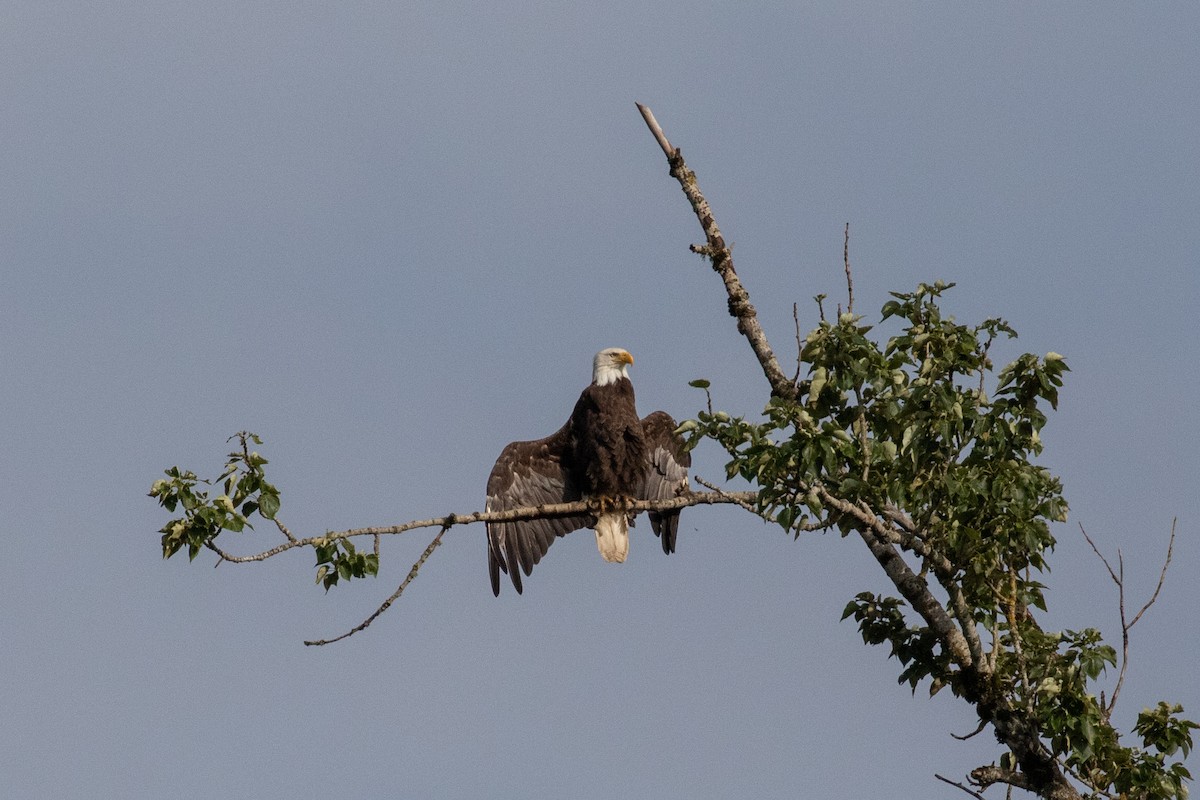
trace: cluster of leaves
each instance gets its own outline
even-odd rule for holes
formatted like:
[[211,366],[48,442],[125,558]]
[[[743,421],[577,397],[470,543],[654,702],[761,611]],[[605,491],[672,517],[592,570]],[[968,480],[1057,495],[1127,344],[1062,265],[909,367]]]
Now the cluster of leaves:
[[[1068,510],[1059,479],[1037,463],[1047,408],[1055,409],[1067,364],[1059,354],[1022,355],[996,373],[988,354],[997,337],[1016,337],[1014,329],[998,318],[970,327],[942,314],[939,299],[952,285],[939,282],[896,294],[882,308],[882,319],[899,321],[901,330],[880,345],[860,317],[848,312],[810,332],[800,354],[808,373],[796,383],[796,398],[772,397],[761,418],[753,420],[708,410],[681,426],[691,446],[708,437],[728,452],[727,476],[739,476],[759,488],[758,512],[797,537],[802,531],[836,529],[845,535],[864,526],[857,509],[887,520],[895,542],[915,561],[922,576],[932,575],[948,598],[946,612],[991,645],[985,654],[989,687],[1014,708],[1026,709],[1064,770],[1095,790],[1125,792],[1131,796],[1185,798],[1187,772],[1180,763],[1166,765],[1163,756],[1189,752],[1193,723],[1176,718],[1164,704],[1136,728],[1155,752],[1122,746],[1090,687],[1117,658],[1095,630],[1045,634],[1034,617],[1046,608],[1043,585],[1036,579],[1055,543],[1049,523],[1065,521]],[[932,692],[948,685],[959,696],[982,689],[965,686],[940,637],[903,599],[862,593],[847,605],[843,618],[854,616],[866,644],[888,644],[903,667],[899,680],[914,688],[928,678]]]
[[[163,558],[169,558],[186,546],[189,559],[194,559],[201,549],[213,542],[222,531],[240,532],[252,526],[248,519],[256,513],[265,519],[273,520],[279,510],[280,496],[278,489],[266,481],[263,468],[268,462],[260,454],[249,450],[249,443],[261,444],[261,439],[252,433],[242,432],[233,437],[239,439],[240,449],[230,453],[222,474],[214,480],[199,479],[194,473],[175,466],[165,470],[166,478],[155,480],[149,493],[171,514],[182,508],[183,516],[170,521],[161,529]],[[221,485],[223,493],[209,500],[209,491],[198,486]]]
[[1024,627],[1023,664],[1010,649],[1000,655],[1013,667],[999,672],[1010,677],[1019,669],[1026,668],[1033,692],[1017,691],[1034,711],[1039,727],[1055,752],[1063,754],[1065,767],[1091,787],[1109,787],[1122,796],[1186,798],[1188,793],[1185,781],[1192,777],[1182,762],[1166,763],[1166,758],[1178,753],[1185,758],[1190,751],[1195,723],[1178,717],[1183,707],[1160,702],[1155,709],[1142,710],[1133,731],[1142,738],[1142,748],[1123,746],[1109,720],[1110,708],[1105,708],[1087,688],[1109,667],[1116,664],[1116,654],[1095,629],[1044,634],[1035,626]]
[[[166,477],[155,481],[149,493],[170,513],[182,508],[183,516],[169,521],[160,531],[164,558],[170,557],[186,546],[190,559],[194,559],[201,549],[212,544],[223,531],[240,532],[252,526],[248,519],[255,514],[274,521],[280,506],[279,490],[266,480],[263,468],[269,461],[257,452],[248,450],[250,443],[261,445],[263,441],[253,433],[240,432],[229,440],[238,439],[240,448],[230,453],[221,476],[211,481],[198,478],[195,473],[175,467],[165,470]],[[317,582],[327,590],[341,581],[378,575],[379,554],[359,552],[348,538],[329,535],[315,541]],[[208,490],[199,487],[221,485],[224,493],[210,499]]]
[[950,658],[936,648],[936,638],[929,628],[908,623],[903,612],[903,601],[896,598],[879,596],[869,592],[862,592],[848,603],[843,612],[842,619],[853,616],[859,625],[859,629],[865,643],[873,645],[887,643],[891,645],[890,656],[896,657],[904,668],[898,679],[900,683],[908,683],[914,691],[921,680],[932,677],[931,694],[941,689],[944,684],[937,676],[950,674]]
[[1060,355],[1022,356],[999,372],[994,400],[985,393],[984,378],[992,368],[987,352],[998,335],[1016,336],[1003,320],[992,319],[972,328],[943,317],[936,301],[950,285],[939,283],[898,294],[883,307],[883,318],[898,317],[906,326],[882,347],[867,335],[873,330],[854,314],[842,314],[836,323],[824,322],[807,336],[801,355],[810,372],[798,385],[799,402],[772,397],[762,422],[702,411],[691,428],[691,439],[713,438],[731,454],[726,470],[759,486],[762,512],[795,534],[814,527],[837,527],[847,534],[854,522],[823,506],[817,486],[852,504],[904,510],[927,545],[956,566],[969,604],[993,617],[1003,611],[997,575],[1007,584],[1009,571],[1018,573],[1017,595],[1024,603],[1044,607],[1040,585],[1024,576],[1025,568],[1043,569],[1045,553],[1055,545],[1047,522],[1066,520],[1067,507],[1058,479],[1031,460],[1041,452],[1040,432],[1047,420],[1038,401],[1055,406],[1066,364]]
[[342,537],[327,537],[314,545],[317,561],[317,570],[316,583],[323,585],[326,591],[340,581],[377,575],[379,568],[379,553],[360,553],[349,539]]

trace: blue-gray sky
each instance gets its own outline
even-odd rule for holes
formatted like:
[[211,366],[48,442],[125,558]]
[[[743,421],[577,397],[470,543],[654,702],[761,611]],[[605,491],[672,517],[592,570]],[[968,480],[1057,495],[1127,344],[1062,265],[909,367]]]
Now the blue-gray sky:
[[[1192,5],[932,5],[344,3],[14,3],[0,11],[0,324],[5,603],[0,616],[0,772],[12,797],[770,797],[963,796],[932,773],[959,776],[999,754],[984,736],[963,744],[949,737],[973,729],[970,712],[947,696],[909,695],[882,649],[867,649],[839,612],[855,592],[887,588],[861,544],[831,535],[796,542],[730,508],[686,511],[677,555],[667,560],[642,527],[622,568],[602,563],[588,534],[559,541],[517,595],[490,596],[482,528],[455,529],[402,601],[365,633],[325,649],[300,644],[353,626],[395,588],[428,541],[424,532],[386,542],[380,578],[321,593],[308,553],[249,567],[161,559],[156,531],[167,519],[144,494],[167,465],[216,474],[234,431],[260,433],[289,526],[304,535],[481,508],[485,478],[503,443],[554,431],[588,379],[591,354],[613,344],[633,351],[640,406],[688,417],[703,399],[686,381],[710,378],[718,405],[740,414],[761,409],[765,385],[727,313],[719,281],[687,248],[700,232],[633,104],[647,102],[700,177],[766,328],[785,361],[793,357],[792,302],[812,324],[814,293],[841,293],[842,226],[849,221],[858,309],[868,313],[923,279],[957,281],[946,306],[964,322],[1003,315],[1023,334],[1000,356],[1061,351],[1073,369],[1044,439],[1072,506],[1048,578],[1054,625],[1119,633],[1115,590],[1077,532],[1081,522],[1108,553],[1124,552],[1132,605],[1152,591],[1174,516],[1180,518],[1175,560],[1156,608],[1133,630],[1131,671],[1116,719],[1127,728],[1140,708],[1170,698],[1197,717],[1197,473],[1195,330],[1200,246],[1200,63],[1194,50],[1200,15]],[[719,479],[720,454],[701,448],[695,472]],[[263,525],[235,545],[246,553],[276,542]]]

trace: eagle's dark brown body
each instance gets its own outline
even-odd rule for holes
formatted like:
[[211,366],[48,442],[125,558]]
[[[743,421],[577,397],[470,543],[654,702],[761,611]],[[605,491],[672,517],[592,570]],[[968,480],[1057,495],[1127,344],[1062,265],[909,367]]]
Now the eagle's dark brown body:
[[605,498],[632,497],[641,483],[648,466],[645,435],[636,410],[634,390],[630,379],[622,378],[605,386],[590,385],[582,393],[568,422],[572,477],[576,487],[585,496]]

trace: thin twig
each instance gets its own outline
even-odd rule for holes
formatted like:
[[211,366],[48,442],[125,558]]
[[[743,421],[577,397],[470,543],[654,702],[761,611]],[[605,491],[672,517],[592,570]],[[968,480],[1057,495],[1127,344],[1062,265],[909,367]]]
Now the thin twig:
[[729,502],[736,504],[753,514],[757,516],[761,516],[760,512],[750,503],[748,499],[740,499],[736,496],[748,495],[752,498],[757,498],[758,493],[754,492],[730,493],[698,476],[693,475],[692,479],[702,486],[709,489],[713,492],[729,499]]
[[387,610],[401,595],[407,587],[417,575],[421,567],[439,545],[443,536],[452,526],[448,524],[443,526],[439,532],[427,547],[395,592],[382,603],[374,612],[358,625],[342,634],[331,639],[307,640],[303,643],[307,646],[321,646],[339,641],[365,629],[377,618]]
[[1106,558],[1100,551],[1094,542],[1087,533],[1082,524],[1083,523],[1079,523],[1080,530],[1085,539],[1106,568],[1115,584],[1120,588],[1122,582],[1114,571]]
[[986,800],[986,798],[981,794],[971,789],[962,783],[949,779],[935,772],[934,777],[946,783],[956,787],[971,795],[979,800]]
[[987,723],[981,720],[976,729],[970,733],[965,735],[959,735],[952,732],[950,734],[952,737],[960,741],[966,741],[974,737],[985,730]]
[[1080,531],[1108,572],[1118,589],[1118,607],[1122,633],[1122,654],[1118,677],[1111,696],[1102,706],[1106,720],[1115,707],[1126,676],[1129,657],[1129,632],[1151,606],[1156,602],[1164,583],[1167,571],[1172,559],[1177,520],[1173,520],[1166,557],[1154,591],[1151,597],[1142,607],[1131,621],[1127,621],[1125,602],[1125,587],[1123,563],[1123,557],[1118,549],[1118,568],[1115,570],[1080,523]]
[[1152,596],[1133,618],[1129,625],[1130,629],[1137,623],[1145,612],[1156,602],[1165,580],[1166,573],[1172,559],[1177,519],[1173,519],[1171,532],[1166,556],[1156,587]]
[[803,343],[801,335],[800,323],[798,317],[798,305],[795,301],[793,304],[793,316],[795,328],[795,333],[797,349],[797,363],[795,376],[792,381],[793,385],[798,385],[803,365]]
[[861,480],[866,483],[870,474],[870,467],[872,455],[871,440],[868,435],[866,416],[866,406],[863,401],[862,394],[859,387],[855,385],[854,390],[858,412],[853,423],[859,438],[859,444],[862,455],[863,467],[861,475]]
[[853,283],[849,258],[849,223],[847,222],[845,226],[844,245],[844,268],[846,277],[848,293],[848,299],[847,312],[852,314],[854,306],[854,296]]

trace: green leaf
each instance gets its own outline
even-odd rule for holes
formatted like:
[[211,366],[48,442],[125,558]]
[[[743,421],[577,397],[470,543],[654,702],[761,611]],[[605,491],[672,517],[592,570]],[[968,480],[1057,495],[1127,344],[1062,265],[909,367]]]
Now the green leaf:
[[810,406],[815,405],[819,397],[827,382],[828,374],[826,368],[822,366],[813,370],[809,388],[809,395],[808,402]]
[[259,511],[260,515],[269,520],[273,520],[278,512],[280,507],[280,500],[278,494],[264,491],[259,495]]

